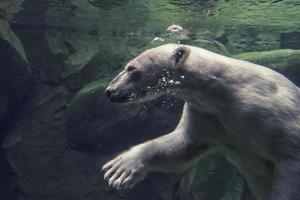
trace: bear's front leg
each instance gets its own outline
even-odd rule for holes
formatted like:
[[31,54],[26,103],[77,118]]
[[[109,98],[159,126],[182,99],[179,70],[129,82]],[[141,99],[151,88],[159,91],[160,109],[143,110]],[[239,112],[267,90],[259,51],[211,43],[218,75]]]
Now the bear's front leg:
[[174,132],[168,134],[133,147],[129,150],[121,154],[103,166],[102,170],[104,171],[104,178],[110,186],[117,189],[130,188],[143,179],[148,171],[153,171],[176,172],[185,170],[190,165],[201,155],[207,150],[207,145],[200,146],[191,142],[186,136],[175,130]]
[[168,134],[146,142],[136,146],[118,156],[114,159],[103,166],[104,178],[108,181],[109,185],[117,189],[126,188],[130,188],[143,179],[148,171],[153,171],[174,172],[183,171],[196,162],[199,158],[207,153],[209,153],[212,148],[204,142],[199,143],[199,139],[200,138],[198,131],[203,131],[209,134],[217,131],[213,124],[209,125],[209,121],[205,120],[207,118],[202,119],[203,124],[201,126],[201,121],[198,117],[195,124],[193,121],[194,117],[191,109],[186,105],[184,109],[182,117],[176,129],[172,132]]

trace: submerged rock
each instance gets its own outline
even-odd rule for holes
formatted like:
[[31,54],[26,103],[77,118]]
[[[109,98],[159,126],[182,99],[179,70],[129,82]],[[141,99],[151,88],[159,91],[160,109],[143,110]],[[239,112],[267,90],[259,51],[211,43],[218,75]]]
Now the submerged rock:
[[[18,111],[30,86],[31,67],[28,63],[27,57],[22,44],[19,39],[10,27],[8,21],[0,18],[0,92],[0,139],[1,147],[12,146],[22,141],[20,134],[23,132],[20,132],[16,135],[12,136],[6,132],[15,124],[14,117]],[[0,190],[0,199],[6,200],[4,199],[14,200],[17,198],[17,194],[19,190],[17,182],[17,177],[15,173],[12,169],[5,156],[2,148],[0,148],[0,185],[3,186]],[[6,2],[0,2],[1,4]]]
[[[21,42],[17,36],[12,30],[7,20],[1,19],[0,17],[0,38],[7,41],[20,55],[22,59],[28,63],[27,57],[25,51]],[[30,72],[29,66],[28,69],[26,69]]]
[[223,156],[219,155],[212,155],[203,159],[191,170],[186,173],[181,181],[179,189],[179,194],[180,200],[184,200],[188,199],[199,200],[205,199],[214,200],[226,199],[235,200],[240,200],[241,196],[243,192],[244,183],[242,179],[237,171]]
[[1,0],[0,3],[0,17],[2,17],[9,21],[13,19],[15,15],[16,14],[22,10],[22,5],[24,2],[24,0]]
[[2,126],[3,120],[6,120],[8,115],[12,112],[16,110],[17,107],[21,102],[25,94],[29,87],[29,79],[31,75],[31,68],[28,63],[26,55],[22,44],[18,38],[12,30],[6,20],[0,19],[0,65],[1,69],[0,84],[0,127],[3,128]]
[[267,32],[260,30],[250,28],[248,29],[240,29],[226,30],[226,39],[228,40],[226,44],[227,49],[228,49],[231,54],[237,54],[247,52],[253,52],[264,51],[275,50],[280,48],[280,34],[276,32]]

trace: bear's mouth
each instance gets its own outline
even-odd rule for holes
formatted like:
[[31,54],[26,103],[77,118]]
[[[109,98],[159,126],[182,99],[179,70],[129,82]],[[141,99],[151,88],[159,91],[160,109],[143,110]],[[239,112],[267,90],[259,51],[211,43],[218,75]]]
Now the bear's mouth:
[[116,103],[121,103],[125,104],[130,103],[128,104],[134,103],[138,103],[140,99],[142,103],[143,102],[144,102],[143,98],[144,99],[149,95],[147,91],[148,90],[142,89],[137,92],[131,92],[130,94],[124,93],[125,94],[115,93],[107,93],[107,95],[111,102]]
[[106,96],[110,99],[111,102],[122,103],[128,101],[129,97],[126,93],[114,92],[113,93],[110,89],[106,89],[105,94],[106,92]]
[[110,97],[110,101],[116,103],[123,103],[128,101],[129,100],[129,96],[127,95],[124,95],[120,96],[112,96]]

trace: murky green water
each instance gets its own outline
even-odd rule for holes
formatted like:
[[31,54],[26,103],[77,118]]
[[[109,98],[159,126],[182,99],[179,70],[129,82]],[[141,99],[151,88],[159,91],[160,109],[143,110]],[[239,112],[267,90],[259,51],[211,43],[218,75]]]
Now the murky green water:
[[[180,116],[183,104],[181,100],[166,97],[144,104],[131,107],[125,107],[110,103],[104,94],[104,89],[110,81],[128,61],[146,49],[168,43],[175,43],[179,42],[204,48],[228,56],[246,60],[267,66],[282,73],[299,86],[300,82],[300,0],[0,0],[0,70],[6,75],[0,76],[0,136],[0,178],[0,196],[0,200],[72,200],[76,199],[89,200],[220,200],[243,200],[251,194],[236,169],[220,155],[215,155],[204,160],[191,170],[181,175],[151,174],[134,189],[119,192],[108,189],[99,171],[103,163],[115,155],[131,146],[166,133],[174,128]],[[183,31],[172,34],[166,29],[173,24],[182,26]]]
[[[41,1],[37,3],[22,3],[22,1],[15,0],[10,3],[2,3],[8,7],[10,12],[15,12],[29,6],[32,12],[27,12],[25,17],[20,16],[21,19],[13,22],[17,24],[25,24],[40,25],[42,19],[35,17],[42,11],[46,12],[45,21],[46,25],[65,26],[74,26],[80,28],[94,29],[99,26],[104,28],[110,24],[115,29],[128,32],[128,28],[135,29],[145,29],[150,31],[164,31],[165,26],[174,23],[184,25],[191,29],[196,27],[199,28],[219,25],[228,28],[250,27],[260,29],[275,29],[279,31],[299,30],[300,26],[299,7],[300,2],[297,0],[260,0],[251,0],[247,1],[239,0],[229,0],[187,1],[165,0],[145,1],[131,0],[119,1],[115,0],[111,1],[102,1],[92,0],[88,1],[72,0],[57,0]],[[210,9],[211,15],[207,16]]]

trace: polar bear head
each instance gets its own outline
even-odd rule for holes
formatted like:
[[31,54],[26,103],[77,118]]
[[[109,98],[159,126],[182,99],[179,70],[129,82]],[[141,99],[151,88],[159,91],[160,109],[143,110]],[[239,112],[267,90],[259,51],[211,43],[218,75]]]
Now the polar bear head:
[[170,93],[175,93],[176,89],[180,89],[181,83],[185,76],[180,72],[184,65],[184,62],[190,54],[190,47],[183,45],[167,44],[146,51],[140,54],[126,65],[123,71],[120,72],[111,82],[106,89],[106,93],[112,102],[117,102],[121,103],[126,102],[141,102],[153,99],[163,94]]
[[185,45],[167,44],[146,51],[140,54],[126,65],[123,71],[122,71],[114,78],[106,89],[106,93],[112,102],[142,102],[153,99],[163,94],[170,93],[174,93],[180,89],[184,76],[181,72],[184,67],[184,64],[190,53],[190,47]]

